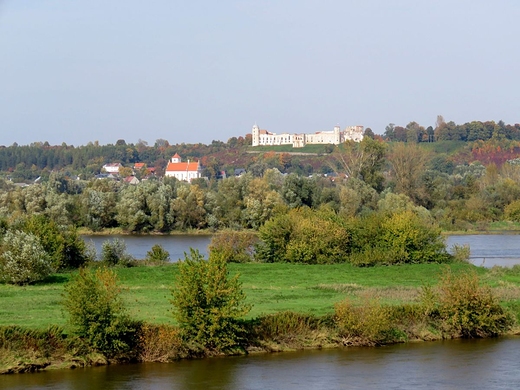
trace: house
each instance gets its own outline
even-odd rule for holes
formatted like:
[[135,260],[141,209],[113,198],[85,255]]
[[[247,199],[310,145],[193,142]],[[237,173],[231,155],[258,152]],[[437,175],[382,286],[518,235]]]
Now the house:
[[108,163],[104,165],[103,166],[103,170],[108,173],[119,173],[119,169],[123,167],[122,166],[120,163]]
[[136,178],[138,177],[133,176],[129,176],[125,178],[124,177],[123,181],[128,184],[135,185],[139,184],[140,180]]
[[171,159],[166,168],[165,173],[165,177],[174,177],[181,181],[186,181],[190,182],[194,179],[202,177],[202,170],[201,166],[199,162],[190,162],[189,160],[186,162],[182,162],[180,156],[176,153]]
[[234,170],[234,175],[237,177],[239,177],[245,174],[246,174],[246,170],[243,168],[238,168]]
[[134,171],[139,171],[144,168],[146,164],[141,162],[139,163],[135,163],[133,167]]

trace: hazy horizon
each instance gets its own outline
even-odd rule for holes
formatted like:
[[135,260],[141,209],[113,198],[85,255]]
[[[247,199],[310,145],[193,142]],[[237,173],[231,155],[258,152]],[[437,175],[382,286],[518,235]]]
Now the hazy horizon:
[[77,146],[97,141],[101,144],[114,144],[119,138],[134,144],[140,139],[153,145],[157,139],[165,139],[172,143],[208,143],[246,135],[254,124],[273,132],[307,133],[352,125],[362,125],[381,135],[388,123],[404,126],[411,121],[433,127],[438,114],[459,124],[475,120],[501,120],[510,124],[519,123],[520,93],[516,68],[520,58],[517,24],[520,19],[520,3],[510,0],[491,2],[480,0],[439,1],[381,0],[354,1],[324,0],[242,0],[215,2],[204,0],[189,2],[154,0],[145,3],[131,0],[125,2],[45,0],[0,0],[0,145],[27,144],[46,141],[53,145],[65,143]]

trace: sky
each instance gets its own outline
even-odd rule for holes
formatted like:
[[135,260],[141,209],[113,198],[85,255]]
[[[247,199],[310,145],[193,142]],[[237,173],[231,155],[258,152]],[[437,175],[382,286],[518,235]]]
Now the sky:
[[377,134],[382,134],[389,123],[404,126],[413,120],[424,126],[434,125],[438,114],[455,123],[492,120],[513,124],[520,122],[520,0],[183,0],[76,0],[0,0],[0,145],[27,144],[46,141],[53,145],[65,144],[78,146],[97,141],[101,144],[112,144],[121,139],[133,144],[141,140],[153,145],[157,139],[166,139],[171,143],[206,143],[247,135],[255,123],[261,128],[276,133],[308,133],[353,125],[369,127]]

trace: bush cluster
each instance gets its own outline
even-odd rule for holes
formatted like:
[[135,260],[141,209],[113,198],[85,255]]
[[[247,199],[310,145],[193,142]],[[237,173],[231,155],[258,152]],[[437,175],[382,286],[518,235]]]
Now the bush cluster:
[[0,280],[8,283],[19,284],[26,284],[43,280],[53,272],[77,268],[86,264],[91,258],[86,244],[79,236],[75,228],[71,226],[59,226],[53,221],[42,215],[32,215],[34,216],[16,220],[10,224],[4,220],[0,221]]
[[441,277],[441,281],[437,289],[424,288],[422,301],[427,313],[431,319],[440,322],[443,332],[451,337],[461,337],[468,338],[496,336],[505,332],[513,326],[514,320],[510,313],[503,308],[489,286],[482,285],[476,273],[453,274],[448,268]]
[[254,246],[258,240],[257,233],[250,231],[239,231],[225,230],[215,234],[212,239],[208,249],[212,256],[219,256],[223,258],[228,262],[237,263],[244,263],[252,261],[254,254]]
[[365,266],[380,264],[421,263],[428,262],[446,262],[452,259],[447,252],[440,230],[430,219],[410,209],[392,213],[375,213],[362,217],[353,217],[347,220],[341,218],[332,210],[326,208],[315,211],[308,208],[292,209],[287,215],[278,215],[265,223],[259,230],[260,243],[256,247],[256,256],[258,260],[266,262],[294,262],[310,264],[318,264],[350,261],[354,265]]
[[350,248],[350,236],[343,221],[337,216],[333,210],[326,208],[318,211],[314,211],[308,208],[292,209],[286,214],[280,214],[268,221],[259,230],[260,243],[256,247],[256,256],[258,260],[265,262],[289,262],[313,264],[322,264],[347,261]]

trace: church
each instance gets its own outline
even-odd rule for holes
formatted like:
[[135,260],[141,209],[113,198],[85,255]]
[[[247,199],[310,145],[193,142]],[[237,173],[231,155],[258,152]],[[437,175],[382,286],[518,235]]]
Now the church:
[[190,182],[194,179],[202,177],[202,167],[198,161],[194,162],[186,161],[188,162],[182,162],[180,156],[176,153],[171,159],[166,168],[165,173],[165,177],[174,177],[181,181],[185,181]]

